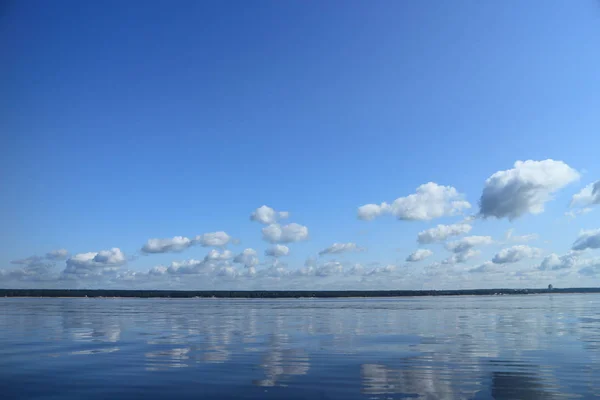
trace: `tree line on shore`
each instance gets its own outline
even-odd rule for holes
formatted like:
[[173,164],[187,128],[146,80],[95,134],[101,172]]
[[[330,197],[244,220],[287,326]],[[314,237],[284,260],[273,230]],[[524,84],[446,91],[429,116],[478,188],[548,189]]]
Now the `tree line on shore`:
[[550,287],[546,289],[475,289],[453,290],[360,290],[334,291],[292,291],[288,290],[274,291],[263,290],[257,291],[251,291],[203,290],[199,291],[183,290],[115,290],[107,289],[103,290],[93,289],[0,289],[0,297],[124,297],[147,298],[280,298],[327,298],[360,297],[398,297],[421,296],[446,296],[469,295],[514,295],[548,293],[600,293],[600,288],[569,288],[559,289]]

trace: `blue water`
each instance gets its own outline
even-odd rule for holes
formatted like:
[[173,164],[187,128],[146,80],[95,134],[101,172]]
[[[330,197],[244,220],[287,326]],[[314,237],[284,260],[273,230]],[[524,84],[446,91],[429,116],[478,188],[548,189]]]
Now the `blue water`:
[[486,296],[426,298],[302,300],[146,299],[0,299],[0,399],[275,399],[388,399],[411,398],[436,399],[539,399],[600,397],[600,294],[575,295]]

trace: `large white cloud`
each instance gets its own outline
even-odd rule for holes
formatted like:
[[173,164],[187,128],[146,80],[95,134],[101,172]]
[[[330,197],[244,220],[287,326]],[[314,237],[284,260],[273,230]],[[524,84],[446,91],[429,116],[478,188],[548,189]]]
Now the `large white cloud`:
[[578,270],[579,274],[586,276],[595,277],[600,276],[600,258],[594,258],[596,259],[585,260],[585,261],[581,263],[579,271]]
[[433,182],[430,182],[419,186],[416,190],[416,193],[403,197],[397,198],[391,205],[385,202],[380,204],[370,204],[364,205],[358,208],[358,218],[364,220],[371,220],[383,214],[392,214],[401,220],[429,220],[440,217],[456,215],[471,207],[470,203],[464,200],[464,196],[457,191],[454,187],[439,185]]
[[200,245],[204,247],[222,247],[228,244],[233,239],[225,232],[219,231],[198,235],[192,239],[182,236],[176,236],[172,238],[157,238],[149,239],[146,244],[142,248],[142,252],[150,254],[151,253],[156,253],[179,252],[184,250],[194,245]]
[[417,262],[425,259],[433,255],[433,251],[426,249],[418,249],[407,257],[405,261],[412,262]]
[[452,252],[456,253],[460,253],[471,249],[476,246],[483,245],[488,245],[493,243],[493,239],[489,236],[469,236],[458,240],[446,243],[446,249]]
[[364,249],[360,247],[355,243],[351,242],[345,243],[338,243],[336,242],[330,246],[320,251],[318,255],[337,254],[351,252],[363,251]]
[[206,262],[207,261],[224,261],[233,258],[233,253],[229,250],[225,250],[221,252],[217,251],[219,250],[212,249],[205,257]]
[[109,250],[104,250],[97,252],[79,253],[67,259],[66,263],[66,267],[63,273],[69,275],[82,277],[87,276],[98,275],[108,271],[113,271],[117,269],[127,261],[125,256],[119,248],[113,248]]
[[473,273],[491,273],[498,272],[498,266],[492,262],[491,261],[487,261],[475,268],[468,270],[468,272]]
[[455,264],[464,263],[473,258],[477,256],[482,252],[470,248],[460,252],[456,252],[446,259],[442,261],[442,264]]
[[525,245],[516,245],[511,247],[500,250],[497,254],[493,257],[492,262],[496,264],[502,264],[515,263],[520,261],[524,259],[540,257],[541,255],[541,250],[537,248],[532,247]]
[[32,256],[25,258],[11,261],[11,264],[19,266],[21,268],[5,271],[0,275],[8,279],[32,281],[46,281],[54,279],[55,275],[52,270],[57,261],[66,259],[68,255],[67,249],[59,249],[48,252],[43,256]]
[[538,214],[544,211],[544,204],[552,199],[554,193],[567,185],[579,179],[579,173],[564,162],[548,159],[541,161],[535,161],[531,160],[515,162],[513,169],[496,172],[486,180],[480,200],[480,215],[484,217],[507,218],[511,220],[519,217],[527,213]]
[[328,276],[335,275],[343,273],[343,265],[339,262],[333,261],[329,261],[317,267],[315,272],[317,276]]
[[571,208],[576,206],[581,207],[586,207],[600,204],[600,181],[596,181],[587,185],[579,192],[572,197],[571,204]]
[[570,252],[566,254],[561,256],[553,253],[545,257],[538,268],[538,269],[548,271],[567,269],[576,268],[580,262],[580,255],[576,252]]
[[143,253],[157,253],[176,252],[181,251],[189,247],[193,244],[192,240],[186,237],[180,236],[176,236],[172,238],[153,238],[148,240],[146,244],[142,248]]
[[596,249],[600,248],[600,229],[593,230],[584,230],[580,232],[579,236],[572,246],[572,250],[577,250],[579,251],[589,249]]
[[47,258],[45,259],[58,261],[59,260],[64,260],[66,259],[68,255],[68,251],[65,249],[59,249],[48,252],[45,256]]
[[67,250],[63,249],[57,249],[59,250],[54,250],[47,253],[43,256],[32,256],[22,259],[15,260],[11,261],[11,264],[23,266],[23,268],[30,270],[36,270],[47,269],[55,265],[55,261],[64,260],[68,254]]
[[289,247],[279,244],[277,244],[272,246],[265,250],[265,255],[267,256],[276,257],[280,257],[289,255],[290,251]]
[[218,232],[206,233],[201,235],[197,235],[194,239],[194,243],[199,244],[204,247],[221,247],[227,245],[231,241],[231,237],[225,232],[221,231],[216,231]]
[[289,212],[283,211],[276,211],[272,208],[264,205],[255,210],[251,215],[250,218],[252,221],[256,221],[262,224],[268,225],[276,223],[281,220],[289,217]]
[[243,265],[246,267],[252,267],[258,264],[259,261],[256,250],[248,248],[244,250],[233,259],[233,263],[238,263]]
[[287,225],[271,224],[263,228],[262,227],[263,239],[271,243],[288,243],[302,241],[308,239],[308,227],[296,223],[292,223]]
[[448,238],[452,236],[459,236],[467,233],[471,231],[472,227],[470,224],[464,223],[457,223],[459,224],[445,225],[440,224],[435,227],[425,230],[419,233],[417,239],[418,243],[423,244],[427,244],[431,243],[444,241]]

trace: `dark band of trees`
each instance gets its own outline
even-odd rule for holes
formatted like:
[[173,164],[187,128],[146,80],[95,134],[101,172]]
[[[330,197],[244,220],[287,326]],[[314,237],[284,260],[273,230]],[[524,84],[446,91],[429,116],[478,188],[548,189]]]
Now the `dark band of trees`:
[[391,297],[434,296],[479,295],[516,295],[550,293],[600,293],[600,288],[567,288],[563,289],[551,288],[547,289],[485,289],[463,290],[403,290],[381,291],[186,291],[164,290],[108,290],[66,289],[0,289],[0,297],[108,297],[163,298],[193,298],[197,297],[204,298],[308,298]]

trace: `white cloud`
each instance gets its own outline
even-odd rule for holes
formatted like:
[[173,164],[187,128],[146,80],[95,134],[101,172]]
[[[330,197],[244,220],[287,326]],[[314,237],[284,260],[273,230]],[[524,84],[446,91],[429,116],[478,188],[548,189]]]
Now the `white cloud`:
[[323,264],[317,267],[316,271],[316,275],[319,276],[326,276],[335,275],[343,273],[343,265],[339,262],[331,261]]
[[419,233],[417,239],[418,243],[422,244],[426,244],[443,241],[452,236],[459,236],[467,233],[471,231],[472,227],[470,224],[464,223],[457,223],[459,224],[447,225],[437,225],[436,227],[425,230]]
[[594,210],[593,209],[589,207],[584,208],[578,209],[577,209],[566,212],[565,211],[565,216],[572,218],[575,218],[580,215],[584,215],[589,213]]
[[68,255],[68,251],[65,249],[57,249],[46,253],[46,259],[51,260],[64,260],[66,259]]
[[246,267],[253,267],[259,263],[259,259],[258,259],[256,250],[251,248],[247,248],[239,254],[233,259],[233,262],[236,263],[242,264]]
[[212,271],[212,265],[204,260],[188,259],[189,260],[177,261],[173,261],[166,270],[170,274],[192,274],[207,273]]
[[79,253],[67,259],[64,274],[83,277],[88,276],[98,275],[106,272],[115,270],[126,262],[125,256],[119,248],[113,248],[109,250],[104,250],[97,252]]
[[370,276],[382,274],[389,274],[395,271],[397,266],[390,264],[387,265],[373,268],[364,275],[369,276]]
[[551,271],[556,270],[569,269],[577,267],[580,262],[580,258],[578,252],[570,252],[562,256],[553,253],[545,257],[542,262],[538,268],[540,270]]
[[233,253],[229,250],[225,250],[221,252],[217,251],[219,250],[212,249],[205,257],[205,261],[224,261],[233,258]]
[[161,239],[157,238],[149,239],[146,244],[142,248],[143,253],[156,253],[177,252],[181,251],[191,246],[192,242],[189,238],[181,236],[176,236],[172,238],[167,238]]
[[541,256],[541,249],[535,248],[525,245],[517,245],[509,248],[502,249],[493,257],[492,262],[496,264],[500,264],[515,263],[528,258],[535,258]]
[[464,200],[464,196],[457,191],[454,187],[448,186],[442,186],[432,182],[421,185],[416,189],[416,193],[396,199],[392,204],[385,203],[364,205],[358,208],[358,218],[364,220],[371,220],[383,214],[392,214],[401,220],[419,220],[423,221],[446,216],[456,215],[471,207],[470,203]]
[[283,211],[279,212],[270,207],[263,205],[255,210],[251,215],[250,218],[252,221],[256,221],[262,224],[268,225],[273,224],[283,219],[287,219],[289,216],[289,212]]
[[496,172],[486,180],[480,200],[480,215],[485,218],[489,217],[515,219],[527,213],[538,214],[544,211],[544,204],[551,200],[554,193],[569,184],[579,179],[579,173],[564,162],[549,159],[542,161],[516,161],[513,169]]
[[349,252],[357,252],[365,250],[359,246],[355,243],[349,242],[347,243],[336,243],[320,251],[318,255],[337,254]]
[[287,225],[271,224],[263,228],[262,227],[263,239],[271,243],[288,243],[302,241],[308,239],[308,227],[300,225],[296,223],[292,223]]
[[536,234],[514,235],[514,229],[512,229],[512,228],[507,230],[505,234],[505,238],[507,241],[514,242],[518,242],[522,243],[537,240],[540,236]]
[[417,262],[425,259],[433,255],[433,251],[426,249],[418,249],[407,257],[405,261],[412,262]]
[[457,253],[461,253],[473,248],[474,246],[483,245],[488,245],[494,242],[490,236],[469,236],[463,238],[459,240],[453,241],[446,244],[446,249],[452,252]]
[[366,220],[367,221],[372,220],[381,215],[387,213],[391,212],[391,207],[385,202],[380,205],[374,204],[368,204],[358,207],[358,218],[362,220]]
[[577,250],[579,251],[587,249],[596,249],[600,248],[600,229],[596,229],[594,230],[585,230],[581,231],[578,238],[574,243],[571,250]]
[[442,261],[442,264],[455,264],[464,263],[469,260],[479,255],[481,251],[470,249],[471,248],[455,253],[448,258]]
[[468,272],[475,273],[491,273],[498,272],[497,265],[490,261],[487,261],[478,267],[470,269]]
[[280,257],[289,255],[290,251],[288,247],[284,245],[277,244],[265,250],[265,256]]
[[593,277],[596,276],[600,276],[600,258],[596,258],[594,259],[584,261],[586,262],[581,263],[582,268],[578,271],[581,275]]
[[168,269],[167,267],[163,266],[155,266],[149,270],[148,274],[152,276],[162,276],[166,274]]
[[197,235],[194,239],[182,236],[176,236],[172,238],[166,238],[162,239],[158,238],[149,239],[146,244],[142,247],[142,251],[147,254],[154,253],[180,252],[194,245],[200,245],[204,247],[221,247],[227,245],[232,239],[226,232],[218,231],[219,232],[206,233],[201,235]]
[[600,204],[600,181],[596,181],[587,185],[579,192],[573,196],[570,205],[572,207],[578,206],[579,207],[586,207],[594,205]]
[[231,241],[231,237],[227,233],[222,231],[207,233],[199,235],[194,238],[194,243],[197,243],[204,247],[221,247],[227,245]]

